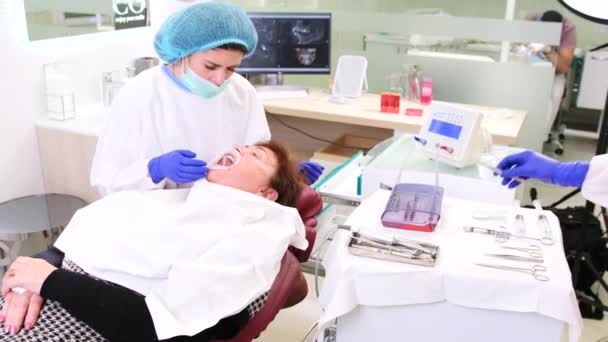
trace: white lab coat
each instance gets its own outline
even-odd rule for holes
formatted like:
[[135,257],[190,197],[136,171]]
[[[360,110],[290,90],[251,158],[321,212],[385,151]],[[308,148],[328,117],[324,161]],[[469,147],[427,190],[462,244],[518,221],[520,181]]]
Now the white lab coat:
[[103,195],[116,191],[137,189],[142,190],[171,187],[166,180],[154,185],[148,174],[147,165],[150,159],[177,149],[189,149],[197,154],[197,159],[208,161],[218,154],[237,144],[252,144],[262,140],[270,140],[270,133],[263,107],[252,85],[240,75],[234,73],[224,92],[213,98],[206,99],[193,94],[182,88],[159,66],[145,71],[127,83],[114,100],[98,142],[90,177],[91,184]]
[[582,186],[582,195],[587,199],[600,205],[605,207],[608,206],[608,154],[605,154],[596,156],[591,160],[590,167]]

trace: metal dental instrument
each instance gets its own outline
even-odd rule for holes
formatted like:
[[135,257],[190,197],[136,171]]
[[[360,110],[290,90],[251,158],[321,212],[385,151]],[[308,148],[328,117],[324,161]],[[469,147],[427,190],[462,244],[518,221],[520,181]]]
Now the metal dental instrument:
[[550,243],[546,243],[551,245],[554,243],[552,230],[547,217],[542,211],[542,206],[538,200],[533,200],[533,204],[536,209],[538,213],[537,226],[538,226],[543,239]]
[[352,236],[356,234],[362,239],[366,239],[378,243],[380,243],[386,246],[400,246],[412,249],[421,250],[423,253],[433,255],[436,253],[436,249],[427,247],[425,244],[420,242],[396,237],[392,236],[388,236],[383,234],[378,234],[367,232],[353,232],[351,226],[347,225],[338,225],[338,228],[351,231],[351,236],[359,241],[359,238]]
[[489,264],[481,263],[473,263],[479,266],[493,268],[508,271],[526,273],[532,275],[535,280],[540,281],[548,281],[551,279],[548,277],[540,272],[546,272],[547,270],[546,266],[536,264],[531,267],[533,268],[521,268],[502,265]]
[[[437,246],[425,243],[414,243],[408,242],[407,245],[398,242],[394,244],[387,244],[375,241],[362,236],[357,232],[352,232],[350,241],[348,245],[349,252],[354,255],[384,260],[394,261],[430,267],[434,266],[439,247]],[[425,252],[430,250],[430,253]]]
[[[351,231],[350,240],[348,246],[350,253],[354,255],[386,260],[395,261],[425,266],[434,266],[439,248],[438,246],[423,242],[416,241],[386,236],[379,234],[366,232],[366,233]],[[351,226],[339,225],[340,229],[350,230]]]
[[389,245],[365,238],[360,235],[356,233],[352,233],[351,237],[359,242],[359,248],[366,249],[370,251],[378,252],[382,250],[387,250],[388,253],[409,258],[413,258],[418,257],[424,254],[422,250],[417,248],[411,248],[408,246],[393,245]]
[[393,189],[393,187],[381,182],[379,184],[380,189],[389,190],[389,191]]
[[465,232],[469,232],[486,234],[495,236],[495,239],[499,242],[505,242],[510,238],[510,234],[506,231],[500,231],[498,230],[485,228],[469,226],[465,226],[464,229]]
[[[503,171],[503,170],[488,163],[485,161],[481,160],[477,163],[480,165],[490,169],[491,170],[496,174],[500,176],[502,175]],[[527,180],[519,177],[515,177],[511,179],[513,180],[511,181],[516,181],[520,183],[524,183]]]
[[554,244],[554,242],[552,234],[552,230],[549,223],[547,218],[544,214],[540,214],[538,218],[538,219],[537,223],[540,228],[543,235],[541,239],[544,239],[547,243],[545,244],[552,245]]
[[531,244],[528,248],[512,246],[501,246],[502,248],[507,249],[520,251],[528,254],[528,256],[532,258],[543,259],[543,254],[541,253],[542,249],[540,246]]
[[541,252],[542,248],[540,246],[531,244],[527,247],[509,246],[501,245],[501,248],[523,252],[528,255],[504,254],[494,254],[496,253],[484,254],[487,256],[501,258],[509,260],[520,261],[532,262],[539,263],[544,263],[544,258]]
[[515,261],[533,262],[536,263],[544,263],[544,259],[540,258],[525,256],[516,255],[510,254],[493,254],[489,253],[484,255],[488,256],[505,259]]
[[544,236],[540,238],[534,238],[526,236],[513,234],[506,231],[500,231],[493,229],[469,226],[465,226],[464,229],[465,232],[481,233],[485,234],[494,235],[498,242],[504,242],[508,240],[512,237],[523,239],[531,240],[539,242],[545,245],[552,245],[554,240],[550,238],[548,239]]
[[526,229],[525,225],[524,216],[520,214],[516,214],[515,216],[514,223],[514,229],[517,234],[523,235],[526,233]]

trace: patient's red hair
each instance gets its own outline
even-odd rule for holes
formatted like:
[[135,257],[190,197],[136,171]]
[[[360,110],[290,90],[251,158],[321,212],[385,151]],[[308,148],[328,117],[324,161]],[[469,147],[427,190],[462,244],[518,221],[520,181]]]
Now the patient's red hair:
[[278,166],[276,173],[271,177],[270,186],[277,191],[278,195],[276,202],[286,206],[294,207],[299,197],[304,182],[298,170],[295,162],[291,160],[289,151],[286,146],[274,140],[261,142],[254,145],[267,148],[275,154]]

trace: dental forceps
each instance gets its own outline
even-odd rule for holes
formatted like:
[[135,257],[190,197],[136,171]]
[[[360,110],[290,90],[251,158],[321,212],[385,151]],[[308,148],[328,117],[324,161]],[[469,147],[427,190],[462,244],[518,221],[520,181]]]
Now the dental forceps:
[[547,276],[540,273],[548,271],[545,266],[536,264],[531,267],[533,268],[523,268],[507,266],[503,265],[499,265],[480,263],[474,263],[475,265],[485,267],[508,271],[526,273],[532,275],[535,280],[545,282],[551,279]]
[[545,245],[553,245],[553,239],[544,235],[540,238],[536,238],[520,235],[513,234],[506,231],[501,231],[493,229],[485,228],[470,226],[465,226],[464,229],[465,232],[481,233],[485,234],[494,235],[497,242],[505,242],[512,237],[523,239],[531,240],[539,242]]
[[528,255],[506,254],[496,254],[490,253],[484,255],[494,257],[510,260],[516,261],[533,262],[539,264],[544,263],[544,259],[543,255],[540,251],[542,250],[540,246],[536,245],[529,245],[528,248],[523,247],[511,246],[500,246],[504,249],[508,249],[523,252]]
[[405,246],[389,245],[383,243],[377,242],[371,239],[366,238],[356,233],[352,233],[351,236],[353,239],[357,240],[359,244],[359,248],[366,249],[370,251],[374,251],[378,252],[381,250],[386,250],[387,253],[399,256],[410,258],[415,258],[423,254],[422,250],[409,248]]
[[382,244],[382,247],[394,246],[411,249],[412,250],[419,250],[423,253],[435,256],[437,250],[434,245],[427,244],[417,241],[400,238],[393,236],[389,236],[382,234],[367,232],[353,231],[351,226],[345,225],[338,225],[338,228],[351,231],[351,238],[362,241],[367,240],[371,242]]
[[499,258],[509,260],[516,261],[531,262],[541,264],[539,263],[544,263],[544,259],[540,258],[531,257],[527,256],[523,256],[511,254],[484,254],[487,256]]
[[351,231],[351,237],[348,248],[351,253],[355,255],[379,259],[402,262],[425,266],[433,266],[436,260],[436,257],[439,247],[431,244],[410,240],[392,237],[386,237],[381,235]]
[[520,251],[528,254],[529,257],[534,258],[541,259],[543,258],[543,254],[541,253],[542,249],[540,246],[532,244],[528,246],[528,248],[523,247],[511,246],[501,246],[502,248]]

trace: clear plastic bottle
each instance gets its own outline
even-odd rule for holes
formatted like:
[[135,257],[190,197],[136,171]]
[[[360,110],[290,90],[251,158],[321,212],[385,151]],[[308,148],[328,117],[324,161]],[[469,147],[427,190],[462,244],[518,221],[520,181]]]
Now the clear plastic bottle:
[[49,118],[57,120],[75,119],[75,102],[74,97],[75,89],[70,74],[70,66],[63,62],[53,62],[55,63],[45,64],[43,68],[45,79],[45,92],[47,103],[47,111]]
[[420,79],[419,81],[420,73],[420,69],[418,65],[409,65],[407,70],[407,100],[417,102],[420,100]]
[[393,72],[395,73],[391,73],[388,77],[389,83],[389,91],[394,93],[398,93],[399,95],[403,97],[404,93],[402,78],[402,74],[398,72]]

